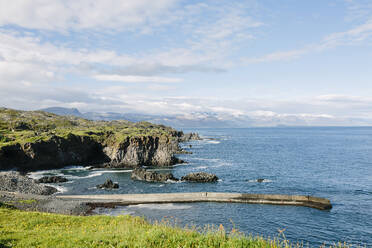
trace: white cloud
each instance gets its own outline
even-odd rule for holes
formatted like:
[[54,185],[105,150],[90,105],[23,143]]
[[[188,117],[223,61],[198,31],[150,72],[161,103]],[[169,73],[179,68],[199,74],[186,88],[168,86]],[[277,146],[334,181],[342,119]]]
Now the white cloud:
[[11,0],[13,1],[2,0],[0,3],[0,25],[17,25],[25,28],[50,30],[57,31],[62,31],[86,29],[99,29],[105,31],[110,30],[121,30],[134,28],[140,25],[151,25],[153,20],[161,18],[163,14],[177,2],[176,0],[124,0],[120,1],[116,0],[84,0],[80,1],[72,0],[55,0],[51,1],[47,0]]
[[321,43],[317,48],[320,49],[331,48],[342,45],[351,45],[362,42],[371,37],[372,37],[372,19],[364,23],[351,29],[344,32],[340,32],[331,34],[325,37]]
[[147,82],[164,83],[168,83],[181,82],[182,80],[183,79],[177,78],[162,77],[158,77],[152,76],[153,77],[143,76],[129,76],[131,75],[125,76],[113,74],[111,75],[99,74],[101,75],[96,75],[92,77],[96,79],[96,80],[105,81],[127,82],[131,82],[135,83],[140,82]]
[[241,60],[245,63],[259,63],[264,62],[283,61],[287,61],[299,58],[303,55],[309,52],[309,48],[303,48],[303,49],[287,51],[281,51],[268,54],[261,57],[251,58],[244,58]]
[[308,45],[302,48],[293,50],[273,52],[259,57],[245,58],[241,58],[242,62],[247,64],[254,63],[258,63],[278,61],[287,61],[297,59],[309,53],[322,51],[326,49],[334,48],[339,46],[352,45],[359,44],[371,38],[372,38],[372,18],[364,23],[355,27],[344,32],[339,32],[328,35],[322,39],[319,43],[315,44]]
[[358,105],[365,105],[369,107],[372,105],[372,98],[368,97],[355,96],[351,95],[327,94],[329,95],[321,95],[316,97],[315,99],[319,101],[324,102],[327,104],[336,104],[340,106],[345,105],[353,106]]

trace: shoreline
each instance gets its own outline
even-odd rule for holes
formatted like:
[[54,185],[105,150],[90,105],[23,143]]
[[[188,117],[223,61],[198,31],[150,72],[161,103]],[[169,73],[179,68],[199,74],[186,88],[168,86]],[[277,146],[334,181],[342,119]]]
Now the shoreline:
[[330,210],[332,207],[330,200],[323,198],[310,196],[294,195],[264,194],[229,193],[213,192],[186,192],[182,193],[167,193],[145,194],[115,194],[93,195],[57,195],[56,199],[73,200],[86,200],[88,204],[93,205],[101,206],[110,205],[108,206],[119,205],[155,204],[174,203],[185,203],[208,202],[233,203],[260,204],[279,205],[298,206],[314,208],[320,210]]
[[328,199],[308,196],[290,195],[251,194],[229,193],[207,192],[177,193],[143,194],[123,194],[91,195],[43,195],[29,194],[16,192],[0,191],[0,202],[10,205],[18,209],[28,211],[33,211],[62,214],[71,215],[94,215],[93,210],[98,207],[110,208],[114,208],[118,206],[123,206],[143,204],[189,203],[205,202],[226,203],[263,204],[287,206],[308,207],[317,209],[323,211],[331,210],[332,205]]

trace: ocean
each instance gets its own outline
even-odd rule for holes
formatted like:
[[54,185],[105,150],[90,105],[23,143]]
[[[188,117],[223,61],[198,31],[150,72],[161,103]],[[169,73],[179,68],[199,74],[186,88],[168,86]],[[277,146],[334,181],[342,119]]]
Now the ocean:
[[[130,169],[116,170],[102,169],[88,170],[82,167],[72,166],[59,170],[41,171],[30,174],[36,178],[45,175],[64,175],[71,181],[57,185],[62,194],[99,194],[189,192],[225,192],[310,195],[329,198],[334,207],[327,212],[307,207],[217,203],[161,204],[134,205],[112,209],[97,209],[97,213],[110,215],[127,214],[143,216],[151,221],[165,219],[171,220],[181,226],[195,226],[202,230],[207,224],[218,226],[222,224],[227,231],[235,228],[248,235],[283,238],[283,233],[288,240],[311,246],[341,242],[346,242],[353,245],[372,246],[372,127],[279,127],[275,128],[205,129],[183,130],[187,132],[198,132],[204,139],[200,141],[192,141],[181,145],[192,153],[177,156],[189,163],[169,168],[154,169],[160,172],[172,172],[177,178],[192,172],[203,171],[216,174],[220,179],[217,183],[150,183],[130,180]],[[120,189],[110,191],[98,189],[94,186],[102,183],[109,178],[119,183]],[[265,179],[260,184],[256,179]]]

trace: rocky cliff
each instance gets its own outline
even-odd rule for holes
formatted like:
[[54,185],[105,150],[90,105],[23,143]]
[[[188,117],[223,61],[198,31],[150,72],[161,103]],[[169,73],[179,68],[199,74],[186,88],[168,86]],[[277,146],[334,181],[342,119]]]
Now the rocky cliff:
[[96,122],[74,117],[64,117],[41,112],[12,111],[8,114],[4,108],[0,114],[0,170],[15,168],[19,170],[28,171],[44,169],[59,168],[70,165],[92,165],[119,168],[120,167],[163,166],[168,166],[183,162],[173,155],[180,151],[179,142],[187,141],[199,136],[185,134],[165,126],[148,123],[113,122]]
[[125,166],[134,167],[138,167],[139,165],[162,166],[168,166],[183,162],[174,156],[175,153],[180,150],[177,140],[166,139],[162,140],[159,137],[147,136],[145,137],[136,137],[128,138],[123,142],[117,145],[113,146],[107,146],[103,148],[104,154],[108,157],[110,161],[108,164],[109,167],[121,167]]

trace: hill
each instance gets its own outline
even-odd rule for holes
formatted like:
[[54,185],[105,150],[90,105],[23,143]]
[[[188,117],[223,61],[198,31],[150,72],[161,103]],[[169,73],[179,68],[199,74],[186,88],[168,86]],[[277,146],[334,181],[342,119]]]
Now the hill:
[[0,113],[0,169],[15,168],[26,170],[57,168],[72,164],[79,165],[102,164],[107,167],[137,167],[142,165],[161,166],[167,166],[180,162],[174,155],[179,149],[178,142],[183,140],[183,133],[172,128],[147,122],[141,122],[135,123],[123,120],[117,121],[93,121],[73,116],[62,116],[42,111],[23,111],[1,108]]

